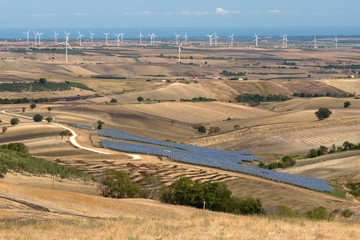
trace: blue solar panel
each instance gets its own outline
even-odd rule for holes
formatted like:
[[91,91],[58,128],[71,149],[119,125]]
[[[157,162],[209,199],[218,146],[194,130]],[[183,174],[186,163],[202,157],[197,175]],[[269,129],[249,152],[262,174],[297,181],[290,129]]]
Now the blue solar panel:
[[[124,152],[146,154],[152,155],[165,156],[176,161],[211,167],[259,176],[264,178],[295,185],[314,190],[332,192],[333,190],[324,179],[278,172],[250,166],[246,166],[239,164],[243,161],[263,161],[255,156],[251,156],[252,152],[248,151],[229,151],[175,143],[147,138],[117,129],[105,128],[98,131],[98,135],[112,138],[139,142],[139,144],[119,142],[117,142],[101,139],[101,142],[104,148],[116,150]],[[92,130],[93,127],[85,125],[66,122],[61,122],[75,127]],[[159,147],[140,144],[141,143],[146,143],[155,145],[159,145]]]

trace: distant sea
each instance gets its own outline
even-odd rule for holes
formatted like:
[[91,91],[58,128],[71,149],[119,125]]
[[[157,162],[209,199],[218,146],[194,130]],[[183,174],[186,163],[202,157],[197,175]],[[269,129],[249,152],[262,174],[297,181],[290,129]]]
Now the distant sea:
[[78,35],[78,31],[85,35],[85,38],[89,38],[89,31],[95,32],[94,39],[105,39],[103,32],[110,32],[109,39],[114,39],[117,37],[112,33],[126,33],[125,38],[129,39],[133,39],[137,37],[140,30],[144,36],[145,35],[144,39],[148,38],[147,34],[155,33],[159,38],[173,38],[175,32],[183,37],[186,32],[190,39],[192,38],[206,38],[206,35],[211,34],[216,32],[219,37],[229,36],[234,33],[235,37],[248,37],[258,33],[261,36],[280,36],[286,34],[290,36],[351,36],[360,35],[360,27],[248,27],[244,28],[228,27],[216,27],[196,28],[192,27],[188,28],[183,27],[167,28],[90,28],[32,28],[28,29],[16,28],[4,28],[0,29],[0,40],[9,40],[26,39],[26,35],[22,33],[30,30],[30,39],[34,38],[32,31],[45,33],[41,37],[41,39],[53,39],[54,30],[59,33],[59,40],[65,36],[64,31],[71,32],[70,38],[75,39]]

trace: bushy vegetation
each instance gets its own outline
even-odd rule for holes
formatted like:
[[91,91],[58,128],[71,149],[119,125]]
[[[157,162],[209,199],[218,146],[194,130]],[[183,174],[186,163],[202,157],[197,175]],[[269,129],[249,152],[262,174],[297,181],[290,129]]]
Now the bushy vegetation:
[[234,72],[236,73],[224,70],[219,74],[226,76],[245,76],[246,74],[246,72]]
[[297,161],[290,156],[285,156],[281,158],[281,161],[274,162],[268,165],[267,165],[262,162],[260,162],[258,166],[262,168],[265,168],[270,170],[273,169],[282,168],[286,168],[290,167],[295,166],[296,162]]
[[79,178],[87,181],[90,180],[95,181],[96,179],[94,177],[73,168],[66,167],[46,160],[34,157],[28,153],[28,148],[24,144],[20,143],[13,143],[6,145],[2,145],[0,149],[0,166],[2,172],[6,171],[11,170],[15,172],[24,172],[39,175],[48,174],[61,177],[62,179],[67,178]]
[[126,79],[126,77],[122,77],[109,75],[94,75],[96,76],[91,76],[91,78],[102,79]]
[[[26,98],[12,99],[5,98],[5,99],[0,98],[0,104],[15,104],[30,103],[30,99]],[[33,99],[33,102],[38,103],[48,102],[49,100],[46,98],[39,98],[37,99]]]
[[265,96],[257,94],[249,94],[245,93],[247,94],[241,94],[234,99],[238,101],[236,102],[244,102],[248,103],[255,102],[259,103],[260,102],[278,102],[290,100],[291,99],[287,96],[277,95],[271,95]]
[[34,122],[41,122],[43,120],[43,116],[39,114],[36,114],[36,116],[35,114],[33,118]]
[[198,132],[202,133],[206,133],[207,130],[205,126],[200,126],[197,128]]
[[282,204],[278,208],[278,215],[281,217],[289,218],[300,217],[300,214],[297,212],[295,212],[287,206]]
[[308,211],[306,215],[308,216],[306,217],[312,220],[330,220],[330,217],[325,207],[316,207],[318,208],[314,208],[312,211]]
[[356,96],[353,94],[342,94],[327,92],[326,94],[318,93],[305,93],[303,92],[301,93],[296,92],[292,95],[295,97],[310,98],[310,97],[314,98],[319,97],[339,97],[348,98]]
[[188,99],[180,99],[181,102],[209,102],[216,101],[218,100],[210,98],[202,97],[194,97],[196,98]]
[[360,195],[360,182],[356,183],[354,183],[350,182],[346,184],[346,187],[350,189],[349,193],[356,197],[359,197]]
[[360,65],[355,65],[351,64],[353,65],[331,65],[321,66],[322,69],[360,69]]
[[316,112],[315,113],[316,116],[320,121],[330,117],[330,116],[332,113],[332,111],[327,108],[318,108],[320,109]]
[[263,214],[266,212],[262,207],[260,199],[255,199],[250,197],[244,198],[232,197],[232,192],[228,189],[226,184],[221,182],[207,183],[202,183],[198,181],[195,182],[188,178],[182,177],[167,188],[161,192],[160,198],[162,202],[180,205],[192,206],[198,208],[203,208],[205,201],[205,207],[210,210],[226,212],[238,214]]
[[330,150],[326,147],[325,146],[321,146],[317,149],[311,149],[307,155],[308,158],[313,158],[319,156],[340,152],[352,150],[359,150],[360,148],[360,143],[356,144],[350,143],[349,141],[345,141],[342,145],[337,147],[334,143],[332,146],[330,149]]
[[8,83],[1,83],[0,86],[0,92],[23,92],[30,91],[34,92],[55,91],[70,91],[72,87],[74,87],[87,90],[93,91],[95,91],[84,84],[80,83],[67,81],[58,83],[59,82],[52,82],[46,81],[46,78],[42,78],[37,81],[30,83],[25,83],[21,82],[17,83],[18,82]]

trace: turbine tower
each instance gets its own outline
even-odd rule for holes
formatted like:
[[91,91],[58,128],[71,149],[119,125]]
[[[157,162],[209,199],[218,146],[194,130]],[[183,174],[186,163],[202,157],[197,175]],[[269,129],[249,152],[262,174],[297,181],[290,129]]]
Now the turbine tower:
[[287,38],[287,34],[285,34],[282,38],[283,44],[283,48],[287,48],[288,46],[288,42],[289,42]]
[[145,35],[142,35],[141,31],[140,31],[138,36],[140,45],[142,44],[142,37]]
[[120,35],[121,39],[121,43],[124,44],[124,35],[126,35],[126,33],[121,33]]
[[258,47],[259,35],[257,34],[253,35],[255,36],[255,46]]
[[27,44],[29,44],[29,34],[30,30],[26,31],[28,32],[23,32],[23,34],[26,34],[27,38]]
[[45,34],[43,33],[37,33],[38,37],[38,42],[40,46],[41,43],[41,35]]
[[209,45],[211,46],[212,45],[213,35],[212,33],[211,35],[207,35],[205,36],[209,37]]
[[82,44],[82,37],[84,37],[84,35],[82,35],[78,30],[78,38],[77,38],[79,41],[79,46],[83,45]]
[[179,43],[179,39],[180,35],[179,35],[174,32],[175,36],[176,45],[180,44]]
[[110,32],[107,33],[103,32],[103,33],[105,36],[106,41],[106,45],[108,45],[108,34],[109,36]]
[[58,33],[54,30],[54,36],[53,34],[54,37],[54,41],[56,45],[57,43],[57,36],[60,34]]
[[217,36],[216,32],[215,31],[214,36],[215,46],[217,46],[217,39],[219,39],[221,38]]
[[230,39],[230,47],[233,46],[234,38],[234,32],[232,35],[228,36]]
[[34,45],[37,45],[37,40],[38,32],[34,32],[33,30],[34,38]]
[[316,49],[317,48],[317,44],[318,42],[316,36],[315,36],[313,41],[311,42],[314,43],[314,48]]
[[335,45],[336,50],[338,47],[338,37],[336,36],[334,41],[332,41],[336,44]]
[[90,40],[92,44],[93,42],[93,36],[97,33],[91,33],[93,32],[89,31],[90,35]]
[[117,38],[117,45],[119,48],[120,44],[120,39],[121,33],[117,34],[114,33],[114,34]]
[[185,33],[184,38],[184,43],[186,46],[188,38],[187,33]]
[[151,45],[153,45],[156,35],[153,33],[152,34],[148,34],[148,36],[150,36],[151,41]]
[[65,42],[59,43],[60,44],[65,44],[66,55],[66,59],[65,59],[67,63],[68,61],[68,48],[72,49],[68,42],[69,40],[70,33],[67,33],[66,36]]
[[181,43],[178,48],[178,64],[181,64],[181,51],[182,53],[181,47],[183,44],[184,43]]

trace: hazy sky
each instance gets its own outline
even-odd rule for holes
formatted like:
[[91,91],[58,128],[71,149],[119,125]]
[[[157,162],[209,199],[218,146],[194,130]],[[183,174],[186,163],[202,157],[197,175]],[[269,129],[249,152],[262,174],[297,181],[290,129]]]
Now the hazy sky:
[[45,0],[1,0],[0,9],[0,28],[7,28],[18,27],[22,28],[73,27],[191,27],[242,27],[305,26],[359,26],[360,6],[360,0],[227,0],[132,0],[128,1],[120,0],[63,0],[59,1]]

